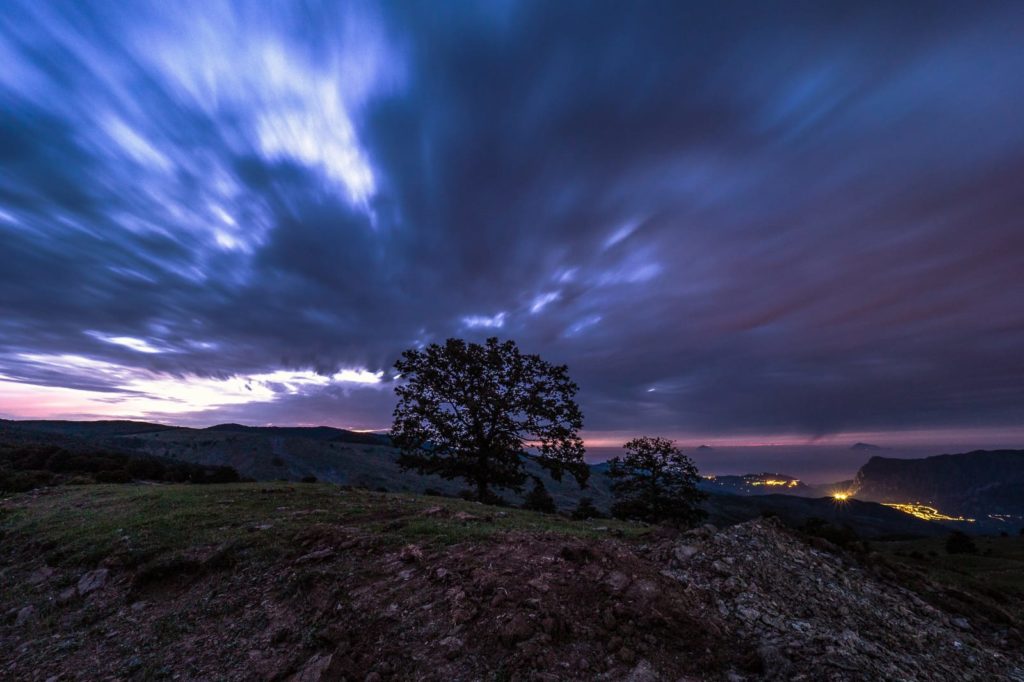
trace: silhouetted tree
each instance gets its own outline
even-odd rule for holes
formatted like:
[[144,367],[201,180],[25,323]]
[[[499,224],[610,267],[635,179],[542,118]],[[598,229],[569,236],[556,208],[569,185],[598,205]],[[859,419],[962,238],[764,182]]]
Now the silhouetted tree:
[[568,378],[567,367],[552,365],[536,355],[522,354],[513,341],[502,342],[490,337],[483,345],[455,339],[404,352],[395,365],[402,381],[395,388],[399,401],[395,409],[391,438],[402,453],[398,462],[403,468],[450,479],[464,479],[474,484],[479,501],[492,500],[491,487],[521,491],[527,477],[521,456],[528,444],[539,451],[534,460],[559,481],[564,471],[570,473],[581,487],[585,486],[589,470],[583,460],[584,446],[577,433],[582,426],[582,415],[574,399],[578,387]]
[[675,446],[673,440],[657,437],[640,437],[625,443],[626,456],[611,459],[608,474],[612,481],[612,491],[616,499],[611,511],[614,516],[658,523],[663,522],[684,527],[694,525],[707,515],[697,504],[707,496],[697,488],[699,477],[695,464]]
[[555,513],[557,509],[555,502],[539,478],[534,477],[534,485],[531,491],[526,497],[522,506],[523,509],[547,513]]
[[597,509],[590,497],[585,496],[581,497],[576,508],[572,513],[572,518],[576,520],[584,520],[592,518],[602,518],[603,514]]
[[952,554],[974,554],[978,552],[978,548],[972,538],[961,531],[953,531],[948,537],[945,545],[947,553]]

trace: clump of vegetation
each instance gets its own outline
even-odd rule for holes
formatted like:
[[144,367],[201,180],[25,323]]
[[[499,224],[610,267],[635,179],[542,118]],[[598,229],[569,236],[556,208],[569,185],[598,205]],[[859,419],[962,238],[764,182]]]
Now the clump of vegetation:
[[818,517],[810,517],[804,523],[800,530],[807,535],[824,539],[838,547],[847,548],[858,547],[861,539],[855,530],[848,525],[839,525],[830,523]]
[[574,399],[578,386],[568,378],[567,367],[550,364],[536,355],[522,354],[514,342],[491,338],[481,345],[457,339],[406,351],[394,366],[403,381],[395,388],[399,401],[395,409],[391,439],[402,452],[399,465],[423,474],[435,474],[449,480],[461,479],[473,484],[478,501],[494,502],[496,488],[520,492],[528,477],[523,464],[527,443],[538,451],[533,460],[559,481],[564,473],[570,473],[583,488],[590,472],[583,459],[584,445],[577,432],[582,428],[582,415]]
[[571,517],[575,520],[584,520],[592,518],[602,518],[604,516],[594,504],[592,498],[585,496],[580,498],[576,509],[572,512]]
[[525,499],[522,508],[528,510],[546,513],[555,513],[557,509],[555,502],[539,478],[534,477],[534,485],[532,489]]
[[23,492],[37,487],[69,483],[124,483],[136,480],[145,480],[165,482],[223,483],[240,481],[237,470],[224,466],[208,466],[168,460],[150,456],[135,456],[103,450],[70,451],[56,445],[30,444],[14,446],[0,447],[0,491]]
[[612,480],[612,491],[615,498],[611,513],[617,517],[687,527],[695,525],[707,515],[698,505],[707,495],[697,488],[699,477],[695,463],[678,449],[672,440],[659,437],[640,437],[625,443],[626,456],[610,459],[608,475]]
[[946,541],[945,547],[948,554],[977,554],[978,550],[977,545],[971,537],[961,531],[953,531],[948,537]]

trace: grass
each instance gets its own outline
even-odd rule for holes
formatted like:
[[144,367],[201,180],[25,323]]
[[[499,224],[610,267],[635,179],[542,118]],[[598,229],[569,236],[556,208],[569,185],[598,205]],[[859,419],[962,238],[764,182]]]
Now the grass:
[[978,550],[977,554],[948,554],[945,550],[945,538],[934,538],[908,541],[877,543],[873,545],[890,558],[923,573],[937,582],[963,590],[993,594],[1000,594],[1024,597],[1024,537],[1013,535],[1007,537],[974,537]]
[[[605,520],[578,522],[559,516],[489,506],[453,499],[346,489],[330,484],[244,483],[219,485],[96,485],[56,487],[34,494],[17,495],[0,502],[0,542],[28,541],[41,548],[50,564],[94,565],[113,554],[127,554],[140,562],[162,554],[194,548],[240,544],[258,554],[277,555],[294,551],[294,538],[304,530],[317,525],[343,526],[371,533],[385,545],[398,545],[413,542],[429,545],[444,545],[466,541],[483,541],[500,534],[517,531],[552,533],[583,537],[605,537],[611,529],[631,538],[647,531],[641,526]],[[462,511],[481,520],[463,521],[450,517]],[[444,514],[422,515],[423,510],[442,506]]]

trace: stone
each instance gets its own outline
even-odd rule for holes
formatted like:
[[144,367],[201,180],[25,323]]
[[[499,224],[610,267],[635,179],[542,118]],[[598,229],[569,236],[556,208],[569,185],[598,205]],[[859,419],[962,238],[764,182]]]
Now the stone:
[[423,552],[421,548],[414,544],[410,544],[403,547],[398,558],[405,563],[413,563],[421,561],[423,557]]
[[36,619],[36,610],[34,606],[29,605],[18,610],[15,620],[15,627],[22,627],[32,622]]
[[331,664],[333,656],[330,654],[314,654],[303,666],[299,671],[288,678],[288,682],[319,682],[324,676]]
[[612,571],[605,580],[606,585],[614,592],[619,592],[625,589],[630,584],[630,578],[620,571]]
[[641,660],[630,672],[624,679],[627,682],[658,682],[659,677],[651,664],[645,660]]
[[534,629],[530,619],[521,613],[516,613],[501,629],[501,637],[507,643],[516,643],[528,639],[533,635]]
[[681,544],[683,545],[677,545],[673,551],[673,556],[678,563],[686,563],[695,555],[700,551],[699,547],[692,545]]
[[106,583],[110,569],[101,568],[86,573],[80,578],[77,584],[77,590],[79,594],[84,595],[88,594],[103,587]]
[[315,562],[324,560],[334,556],[334,551],[328,548],[325,548],[311,552],[297,559],[295,563],[300,564]]

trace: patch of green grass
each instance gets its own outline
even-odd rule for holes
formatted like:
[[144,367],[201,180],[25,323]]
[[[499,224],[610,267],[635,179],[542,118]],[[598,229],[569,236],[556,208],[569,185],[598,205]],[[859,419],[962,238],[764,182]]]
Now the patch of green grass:
[[[584,537],[606,537],[611,528],[628,538],[646,533],[645,527],[611,521],[575,521],[559,516],[486,506],[466,501],[406,494],[347,490],[331,484],[243,483],[219,485],[95,485],[51,488],[39,494],[17,495],[0,504],[0,536],[7,542],[29,542],[39,547],[53,564],[93,565],[116,553],[141,563],[154,557],[198,547],[241,546],[257,554],[276,555],[294,551],[295,535],[315,525],[344,526],[377,535],[386,544],[422,543],[442,545],[466,541],[481,541],[501,533],[519,531],[553,533]],[[463,521],[450,516],[461,511],[482,519]],[[445,513],[423,516],[424,509],[442,507]]]
[[995,592],[1024,598],[1024,538],[1016,536],[1005,537],[974,537],[979,552],[975,554],[948,554],[945,549],[945,538],[933,538],[909,541],[875,543],[875,547],[892,559],[922,572],[938,582],[962,589],[985,592]]

